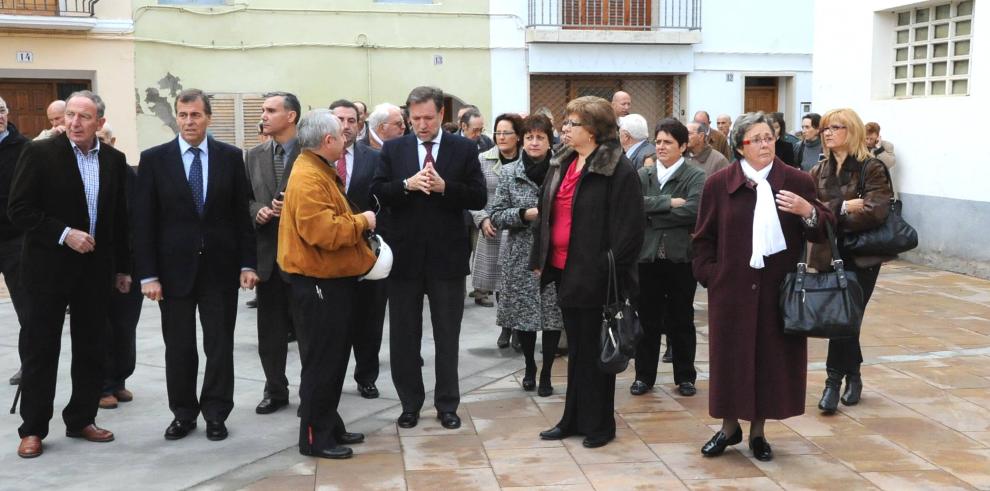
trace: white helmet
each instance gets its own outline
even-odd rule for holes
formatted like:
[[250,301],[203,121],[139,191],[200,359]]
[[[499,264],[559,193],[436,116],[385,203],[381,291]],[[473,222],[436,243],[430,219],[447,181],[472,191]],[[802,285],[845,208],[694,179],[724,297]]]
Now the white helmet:
[[377,259],[371,270],[360,279],[365,280],[378,280],[387,278],[390,272],[393,261],[393,256],[390,248],[378,234],[373,234],[368,239],[369,244]]

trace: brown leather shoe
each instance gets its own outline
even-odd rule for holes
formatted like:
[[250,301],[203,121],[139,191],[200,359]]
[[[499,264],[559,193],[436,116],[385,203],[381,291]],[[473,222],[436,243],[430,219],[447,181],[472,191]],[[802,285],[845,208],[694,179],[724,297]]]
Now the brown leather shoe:
[[66,436],[72,438],[82,438],[91,442],[109,442],[114,440],[114,436],[112,432],[98,427],[94,424],[91,424],[83,428],[76,430],[66,430]]
[[110,394],[101,396],[99,403],[99,409],[114,409],[118,407],[118,399],[112,394]]
[[41,437],[30,435],[22,438],[17,451],[18,455],[23,458],[32,458],[40,456],[43,452],[43,447]]
[[133,393],[126,389],[120,389],[113,394],[119,402],[125,403],[133,401]]

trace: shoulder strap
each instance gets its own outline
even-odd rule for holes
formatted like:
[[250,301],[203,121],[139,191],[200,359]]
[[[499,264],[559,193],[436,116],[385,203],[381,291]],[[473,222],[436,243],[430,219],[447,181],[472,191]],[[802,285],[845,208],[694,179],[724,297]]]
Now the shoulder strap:
[[860,172],[858,190],[858,195],[861,199],[865,194],[865,179],[867,168],[870,162],[877,161],[882,167],[885,173],[892,192],[894,187],[889,169],[887,167],[882,161],[874,157],[870,157],[864,162]]

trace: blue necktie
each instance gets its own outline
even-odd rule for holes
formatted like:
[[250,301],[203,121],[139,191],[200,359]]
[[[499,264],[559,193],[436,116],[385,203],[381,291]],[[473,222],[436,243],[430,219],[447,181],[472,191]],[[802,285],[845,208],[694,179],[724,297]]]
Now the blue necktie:
[[200,156],[201,149],[192,146],[189,150],[193,153],[194,157],[189,171],[188,182],[191,190],[194,203],[198,213],[201,217],[203,213],[204,197],[202,163]]

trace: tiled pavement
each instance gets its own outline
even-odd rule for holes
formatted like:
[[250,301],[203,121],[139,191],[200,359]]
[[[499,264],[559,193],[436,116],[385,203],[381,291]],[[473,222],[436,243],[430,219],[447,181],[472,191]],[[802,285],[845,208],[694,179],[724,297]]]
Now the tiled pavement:
[[[554,366],[556,395],[545,399],[520,390],[521,371],[472,391],[462,404],[463,427],[456,431],[443,430],[430,413],[425,412],[417,429],[397,429],[393,423],[369,435],[367,443],[354,446],[356,457],[343,461],[304,459],[249,484],[238,481],[250,475],[212,481],[218,487],[247,487],[252,490],[471,489],[645,490],[650,489],[990,489],[990,282],[902,263],[885,265],[863,327],[865,393],[860,404],[823,417],[815,406],[824,380],[825,341],[811,341],[806,415],[768,424],[766,432],[777,456],[771,463],[758,462],[743,443],[715,460],[702,457],[698,449],[719,425],[707,413],[707,382],[701,379],[697,396],[685,399],[673,390],[670,365],[662,365],[663,385],[647,396],[629,396],[632,369],[618,376],[616,400],[617,441],[597,450],[583,449],[579,436],[561,442],[540,440],[536,433],[555,424],[562,410],[567,360],[561,360]],[[704,292],[699,290],[697,324],[699,328],[698,369],[707,377],[707,327]]]
[[[424,412],[417,429],[397,429],[391,421],[397,410],[366,417],[351,425],[369,432],[366,443],[354,446],[356,457],[340,462],[301,457],[293,446],[245,463],[196,486],[201,489],[307,490],[468,489],[618,489],[990,489],[990,282],[899,262],[885,266],[865,320],[862,339],[866,361],[863,372],[866,390],[859,406],[844,407],[835,416],[822,416],[815,407],[824,379],[825,341],[811,341],[806,415],[767,424],[767,434],[777,457],[770,463],[757,462],[743,443],[717,459],[704,459],[698,450],[719,424],[707,415],[707,324],[703,289],[696,298],[699,334],[698,367],[702,375],[697,396],[685,399],[672,390],[670,365],[662,365],[662,385],[646,396],[629,396],[632,369],[619,376],[616,399],[618,440],[600,449],[583,449],[580,437],[558,442],[540,441],[536,433],[555,424],[562,410],[567,360],[559,359],[554,368],[556,395],[543,399],[519,389],[520,372],[494,378],[465,394],[460,412],[464,424],[458,431],[442,430],[432,412]],[[505,365],[479,373],[494,375]],[[17,462],[0,458],[4,466]],[[389,385],[384,375],[380,385]]]

